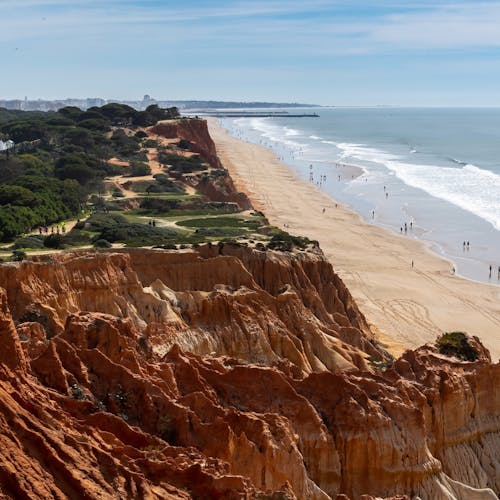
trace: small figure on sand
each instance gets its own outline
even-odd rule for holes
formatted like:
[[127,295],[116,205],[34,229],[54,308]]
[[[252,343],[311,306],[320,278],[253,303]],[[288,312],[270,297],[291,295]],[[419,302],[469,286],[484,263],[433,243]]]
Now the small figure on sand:
[[492,271],[492,267],[490,264],[489,266],[489,278],[491,278]]
[[323,208],[322,211],[323,215],[325,212],[325,208]]
[[388,199],[388,194],[386,191],[385,197],[386,195],[386,199]]
[[467,249],[468,251],[470,246],[469,245],[469,241],[467,241],[466,247],[467,245]]
[[465,252],[466,248],[466,243],[467,242],[463,241],[463,249]]
[[374,219],[375,212],[376,211],[372,210],[372,219]]
[[497,280],[500,280],[500,266],[498,266],[498,269]]
[[412,259],[411,263],[411,267],[414,268],[414,262]]

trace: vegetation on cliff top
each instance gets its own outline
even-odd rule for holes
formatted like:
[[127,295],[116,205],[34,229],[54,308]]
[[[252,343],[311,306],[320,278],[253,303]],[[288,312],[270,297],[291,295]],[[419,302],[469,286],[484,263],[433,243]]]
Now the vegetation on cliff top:
[[444,334],[437,339],[436,345],[438,348],[440,353],[449,356],[454,356],[465,361],[474,361],[478,359],[479,353],[471,344],[467,335],[462,332],[449,332]]
[[176,108],[164,110],[152,105],[141,112],[122,104],[108,104],[100,108],[95,107],[85,111],[72,107],[63,108],[57,112],[42,113],[0,110],[0,133],[2,137],[12,139],[16,144],[17,155],[7,154],[0,158],[0,241],[7,241],[18,235],[40,226],[45,226],[78,215],[90,193],[100,191],[105,176],[120,173],[120,169],[107,161],[115,156],[132,162],[132,173],[144,172],[145,168],[138,165],[141,138],[128,135],[119,127],[153,125],[159,120],[179,117]]
[[150,246],[166,248],[210,242],[222,241],[254,245],[259,250],[273,249],[281,251],[304,250],[318,243],[269,227],[263,213],[242,209],[237,200],[244,199],[235,190],[227,170],[206,160],[214,157],[214,152],[206,142],[206,134],[194,139],[190,131],[188,140],[181,135],[175,139],[167,139],[144,127],[179,116],[175,108],[163,110],[153,105],[141,113],[125,105],[110,104],[85,110],[67,106],[56,113],[25,113],[0,110],[0,135],[14,139],[17,149],[0,160],[0,241],[16,241],[5,251],[16,251],[16,258],[24,258],[23,250],[29,252],[57,250],[73,247]]

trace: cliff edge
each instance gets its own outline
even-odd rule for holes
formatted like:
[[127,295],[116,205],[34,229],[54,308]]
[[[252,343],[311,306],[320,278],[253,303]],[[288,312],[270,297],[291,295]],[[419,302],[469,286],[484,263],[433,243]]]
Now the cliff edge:
[[474,339],[479,359],[469,362],[441,355],[434,346],[424,346],[393,361],[372,336],[349,293],[326,260],[317,252],[263,252],[242,246],[221,244],[180,252],[140,249],[128,251],[68,253],[0,266],[0,334],[4,343],[0,360],[0,491],[6,498],[318,498],[359,498],[363,495],[441,499],[460,498],[494,498],[500,487],[498,456],[500,364],[492,364],[487,351]]

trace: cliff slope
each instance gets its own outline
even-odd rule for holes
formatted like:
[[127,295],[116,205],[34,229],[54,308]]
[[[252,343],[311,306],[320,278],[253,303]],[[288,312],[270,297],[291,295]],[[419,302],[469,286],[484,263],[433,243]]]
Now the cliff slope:
[[3,348],[0,354],[0,493],[7,498],[304,498],[360,498],[363,493],[385,498],[400,494],[431,499],[493,498],[500,489],[499,445],[500,365],[493,365],[486,350],[476,343],[480,356],[474,363],[441,356],[431,345],[406,353],[382,374],[371,367],[390,365],[390,358],[376,342],[348,292],[327,261],[318,253],[261,252],[237,245],[214,245],[184,252],[149,250],[66,254],[0,266],[0,334]]

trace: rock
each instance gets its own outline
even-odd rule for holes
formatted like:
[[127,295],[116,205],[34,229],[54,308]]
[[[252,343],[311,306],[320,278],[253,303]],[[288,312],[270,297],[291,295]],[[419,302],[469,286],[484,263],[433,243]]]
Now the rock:
[[[474,339],[478,361],[466,362],[441,355],[433,345],[406,352],[384,372],[372,370],[370,359],[389,365],[390,357],[380,348],[344,285],[320,253],[260,252],[232,245],[199,247],[196,251],[179,253],[141,249],[96,254],[81,252],[0,267],[0,277],[8,292],[0,295],[0,331],[4,346],[0,362],[0,495],[9,498],[265,498],[280,499],[465,498],[494,499],[499,488],[500,364],[492,364],[487,351]],[[20,322],[17,333],[9,309]]]
[[10,311],[5,290],[0,288],[0,342],[1,346],[0,353],[0,365],[3,369],[18,370],[22,371],[26,369],[26,362],[24,353],[20,341],[19,336],[15,328]]

